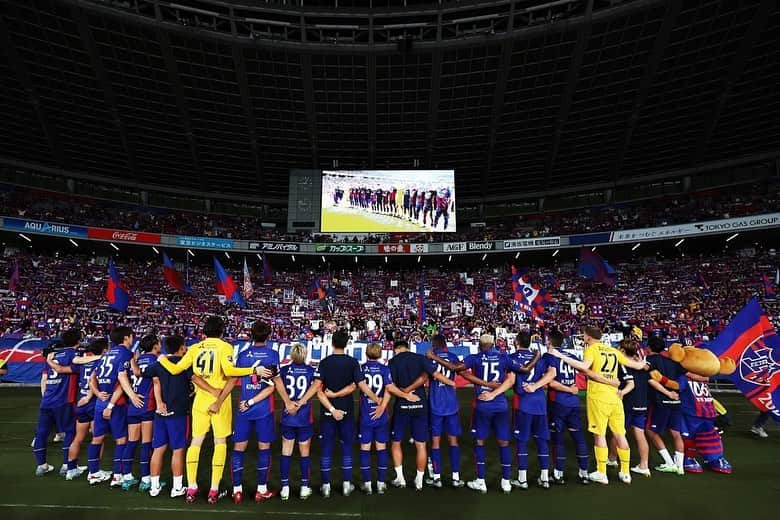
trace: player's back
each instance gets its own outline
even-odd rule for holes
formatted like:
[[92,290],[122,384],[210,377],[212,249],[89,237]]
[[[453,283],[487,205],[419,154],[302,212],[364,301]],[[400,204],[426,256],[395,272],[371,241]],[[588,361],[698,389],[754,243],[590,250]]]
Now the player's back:
[[[368,386],[380,400],[385,396],[385,387],[393,382],[389,367],[382,364],[375,360],[370,360],[361,366],[361,371]],[[376,421],[371,420],[371,415],[374,411],[377,405],[361,392],[360,401],[360,420],[362,424],[377,423],[382,423],[388,421],[388,416],[387,412]]]
[[96,359],[82,365],[74,365],[78,373],[77,376],[78,398],[79,399],[86,397],[89,392],[89,382],[93,373],[100,364],[100,359]]
[[[41,403],[41,407],[46,408],[56,408],[74,401],[76,390],[76,381],[73,376],[66,374],[59,374],[54,370],[48,367],[46,381],[46,385]],[[76,354],[76,350],[72,348],[66,348],[54,353],[53,358],[53,362],[61,366],[69,366]]]
[[[119,374],[123,371],[127,372],[130,366],[130,359],[133,355],[127,348],[122,345],[113,345],[101,359],[99,367],[96,369],[99,390],[110,394],[114,391],[118,383]],[[123,397],[119,403],[123,402]]]
[[[195,344],[190,347],[192,359],[193,360],[192,367],[193,374],[200,376],[210,385],[215,388],[224,388],[228,379],[221,367],[221,356],[228,356],[231,363],[233,358],[233,348],[229,344],[218,338],[207,338]],[[196,398],[199,392],[208,393],[196,387]]]
[[[555,381],[565,386],[571,386],[576,384],[576,370],[561,359],[555,357],[548,353],[544,353],[543,357],[548,367],[552,366],[556,371]],[[561,392],[553,390],[548,390],[548,400],[567,407],[575,407],[579,406],[579,396],[566,392]],[[569,356],[578,357],[574,352],[566,352]]]
[[[440,416],[447,416],[457,413],[459,407],[455,388],[433,378],[430,380],[429,395],[430,409],[431,413]],[[426,369],[431,376],[436,371],[449,380],[454,380],[454,373],[442,365],[432,360],[426,360]],[[453,364],[458,364],[460,361],[456,355],[446,350],[437,350],[436,354],[443,359]]]
[[[315,369],[309,365],[293,363],[283,367],[279,370],[279,374],[289,397],[293,401],[298,401],[306,394],[314,379]],[[313,420],[311,399],[306,404],[300,407],[297,412],[293,415],[288,414],[287,410],[283,408],[281,422],[286,425],[299,427],[310,425]]]
[[[596,342],[587,346],[584,351],[583,360],[592,362],[590,369],[599,374],[604,378],[616,380],[618,377],[619,365],[624,364],[627,360],[624,354],[617,349],[613,347],[600,342]],[[587,390],[587,395],[588,399],[593,399],[607,403],[614,403],[620,400],[614,387],[608,384],[602,383],[589,379]]]
[[[128,413],[132,416],[141,415],[142,412],[147,411],[154,410],[155,406],[155,401],[153,391],[153,381],[150,379],[132,374],[131,381],[134,392],[144,399],[144,405],[140,408],[135,408],[131,403]],[[149,366],[157,362],[156,355],[149,353],[144,353],[137,358],[136,362],[142,375]]]
[[[491,383],[502,383],[505,379],[508,368],[508,357],[494,348],[492,349],[467,356],[463,363],[470,369],[475,376]],[[474,385],[475,395],[475,409],[487,412],[504,412],[508,409],[506,400],[502,395],[490,401],[482,401],[478,399],[479,394],[486,392],[492,392],[491,388],[479,385]]]
[[[274,376],[279,372],[279,353],[266,345],[253,345],[240,352],[234,365],[241,368],[262,366],[271,370]],[[264,380],[255,375],[241,377],[241,385],[240,400],[247,400],[251,399],[260,392],[273,384],[271,380]],[[254,419],[269,416],[274,410],[273,396],[262,400],[241,414]]]

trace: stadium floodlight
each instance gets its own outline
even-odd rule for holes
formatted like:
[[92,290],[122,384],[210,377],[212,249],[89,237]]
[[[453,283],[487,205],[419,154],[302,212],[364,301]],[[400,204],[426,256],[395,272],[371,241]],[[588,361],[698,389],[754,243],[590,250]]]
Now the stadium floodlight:
[[730,237],[726,239],[726,242],[729,242],[734,239],[740,234],[738,233],[734,233],[734,234],[730,236]]
[[324,255],[322,255],[321,258],[323,263],[327,262],[326,261]]
[[293,255],[291,255],[291,259],[293,263],[296,261],[295,258],[295,256]]
[[449,255],[448,260],[448,262],[451,262],[452,260],[452,255]]
[[421,255],[418,255],[417,262],[420,263],[421,261]]
[[515,259],[518,259],[520,255],[520,252],[518,251],[515,256]]
[[681,238],[680,240],[675,243],[675,247],[679,247],[685,240],[685,238]]
[[591,250],[593,252],[595,252],[597,247],[598,246],[593,246]]
[[187,249],[187,253],[193,257],[195,256],[192,250],[191,249]]
[[230,259],[230,256],[228,252],[226,251],[224,252],[226,257],[229,259]]
[[153,246],[152,247],[153,251],[157,254],[159,254],[159,252],[157,248]]
[[558,252],[559,254],[559,249],[557,249],[553,252],[552,256],[554,257],[557,256]]
[[29,242],[33,241],[27,236],[22,233],[19,233],[19,236],[25,240]]
[[355,256],[355,262],[357,265],[358,261],[358,257],[356,256]]
[[119,251],[118,245],[117,247],[114,243],[110,243],[111,247],[115,249],[117,251]]
[[484,261],[486,260],[487,254],[486,252],[484,255],[483,253],[483,256],[481,260]]
[[640,247],[641,243],[638,243],[634,245],[631,250],[633,251]]
[[262,260],[262,255],[261,257],[260,253],[255,254],[257,255],[258,259]]
[[386,255],[384,258],[385,263],[388,263],[388,258]]
[[71,238],[70,240],[69,238],[69,242],[75,246],[75,247],[79,247],[78,243],[76,242]]

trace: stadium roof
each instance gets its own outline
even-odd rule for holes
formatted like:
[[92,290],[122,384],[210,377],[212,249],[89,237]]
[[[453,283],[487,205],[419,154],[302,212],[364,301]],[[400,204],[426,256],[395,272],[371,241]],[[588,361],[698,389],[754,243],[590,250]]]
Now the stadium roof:
[[594,186],[665,174],[741,157],[780,156],[780,67],[780,5],[775,2],[667,1],[482,1],[435,3],[417,0],[212,1],[114,0],[13,0],[0,4],[0,163],[35,165],[80,176],[209,193],[221,192],[255,200],[285,201],[289,168],[434,167],[457,169],[457,192],[461,200],[505,199],[529,193]]

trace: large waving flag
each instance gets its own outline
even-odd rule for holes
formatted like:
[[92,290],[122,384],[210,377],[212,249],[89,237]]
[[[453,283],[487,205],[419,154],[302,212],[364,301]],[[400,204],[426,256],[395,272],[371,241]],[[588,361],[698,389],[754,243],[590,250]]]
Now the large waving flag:
[[236,284],[230,275],[225,270],[216,257],[214,257],[214,265],[217,278],[216,285],[217,292],[225,297],[226,302],[236,302],[241,308],[245,307],[245,302]]
[[106,297],[109,303],[109,307],[122,313],[126,312],[129,302],[129,292],[126,286],[119,276],[114,265],[113,259],[109,259],[109,277],[106,292]]
[[721,358],[730,358],[735,362],[737,370],[728,377],[753,405],[761,411],[770,411],[774,419],[780,423],[780,340],[757,300],[753,298],[732,320],[716,339],[704,346]]
[[179,273],[170,259],[167,254],[163,251],[163,271],[165,279],[171,287],[179,291],[187,293],[193,292],[192,291],[191,287],[183,282]]
[[243,294],[244,298],[250,298],[254,293],[253,286],[251,280],[251,276],[247,262],[245,257],[243,268]]
[[455,284],[455,295],[460,299],[466,299],[466,289],[463,278],[462,279],[459,275]]
[[578,266],[577,275],[604,283],[608,286],[614,286],[617,280],[617,271],[597,253],[587,249],[582,249]]
[[519,270],[513,266],[512,269],[512,285],[514,297],[517,306],[526,313],[536,318],[540,318],[546,306],[552,299],[550,294],[546,291],[528,281],[523,270]]
[[20,279],[18,261],[15,261],[13,270],[9,278],[8,289],[9,291],[14,292],[18,290]]

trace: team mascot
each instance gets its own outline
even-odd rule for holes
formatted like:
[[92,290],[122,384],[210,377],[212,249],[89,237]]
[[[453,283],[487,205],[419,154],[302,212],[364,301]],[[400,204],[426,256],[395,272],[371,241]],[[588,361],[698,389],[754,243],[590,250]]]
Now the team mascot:
[[678,393],[681,404],[682,420],[682,435],[684,442],[686,455],[684,465],[686,472],[701,473],[703,469],[696,459],[697,452],[704,460],[704,466],[715,472],[726,474],[732,473],[732,467],[724,457],[722,441],[715,425],[717,413],[708,385],[709,378],[718,374],[728,375],[734,372],[736,368],[734,361],[728,358],[719,359],[715,354],[706,349],[674,343],[668,350],[669,358],[681,365],[684,370],[673,380],[656,370],[651,371],[650,376],[667,388]]

